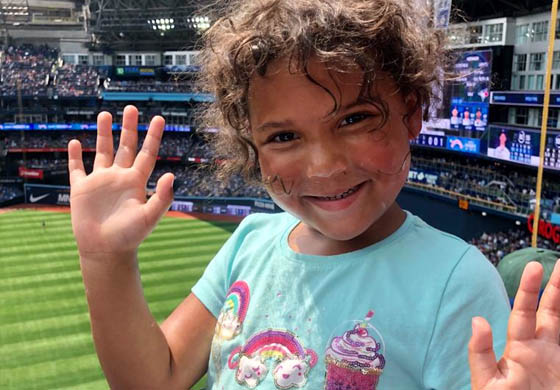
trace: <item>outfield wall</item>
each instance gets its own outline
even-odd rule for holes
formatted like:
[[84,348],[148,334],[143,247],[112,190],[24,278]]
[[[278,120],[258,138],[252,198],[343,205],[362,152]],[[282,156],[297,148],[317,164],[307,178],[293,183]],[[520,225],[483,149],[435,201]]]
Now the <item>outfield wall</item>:
[[[245,216],[252,213],[261,212],[269,213],[283,211],[270,200],[250,198],[204,197],[190,197],[176,196],[171,206],[171,210],[179,211],[189,213],[194,212],[207,214],[222,215]],[[24,184],[24,195],[25,203],[31,204],[35,204],[69,206],[70,202],[70,187],[66,186],[62,186],[31,184]]]
[[[502,231],[506,231],[511,228],[525,228],[526,220],[518,216],[474,205],[470,205],[468,210],[459,209],[456,199],[449,198],[411,188],[405,187],[396,199],[402,207],[419,216],[431,225],[439,229],[456,235],[466,240],[480,236],[484,232],[488,233]],[[257,212],[278,212],[283,211],[270,200],[250,198],[232,198],[186,197],[176,196],[170,210],[188,213],[199,213],[217,215],[244,216]],[[69,186],[40,185],[36,184],[25,184],[25,203],[32,204],[43,204],[68,206],[70,198]],[[521,225],[515,225],[517,220]]]

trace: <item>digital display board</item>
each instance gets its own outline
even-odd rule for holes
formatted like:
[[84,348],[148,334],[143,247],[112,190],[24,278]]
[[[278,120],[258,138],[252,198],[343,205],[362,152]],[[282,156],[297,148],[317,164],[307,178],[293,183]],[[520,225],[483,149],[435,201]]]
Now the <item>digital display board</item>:
[[529,165],[538,166],[539,162],[539,153],[540,133],[523,129],[497,126],[490,126],[489,131],[489,142],[487,152],[487,156],[495,158],[520,163]]
[[410,143],[412,144],[437,148],[446,148],[447,143],[446,142],[446,136],[440,135],[427,134],[421,133],[417,138],[413,139]]
[[451,128],[456,129],[474,130],[485,131],[488,123],[488,112],[490,92],[491,70],[492,51],[487,50],[483,51],[475,51],[465,52],[460,55],[458,60],[455,64],[455,71],[459,76],[451,85],[451,97],[450,116]]
[[547,134],[546,144],[545,148],[543,166],[546,167],[556,169],[560,169],[560,134],[556,133]]

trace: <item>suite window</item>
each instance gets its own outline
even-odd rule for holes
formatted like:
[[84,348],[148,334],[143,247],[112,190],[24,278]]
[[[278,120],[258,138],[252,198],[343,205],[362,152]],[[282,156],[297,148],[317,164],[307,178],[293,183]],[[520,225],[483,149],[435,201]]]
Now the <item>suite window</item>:
[[529,42],[530,33],[529,30],[529,24],[525,24],[521,25],[516,26],[516,43],[519,44],[524,44]]
[[519,78],[519,90],[523,90],[525,89],[526,77],[525,75],[520,75]]
[[524,71],[526,70],[527,62],[527,54],[517,54],[519,55],[515,55],[514,68],[515,71]]
[[544,75],[537,75],[536,78],[536,89],[539,90],[543,90],[544,79]]
[[63,55],[62,58],[64,62],[64,63],[69,64],[75,64],[76,62],[75,56],[73,55]]
[[541,22],[537,22],[533,23],[531,32],[532,34],[532,40],[533,42],[544,41],[547,39],[548,27],[548,21],[543,21]]
[[[551,127],[555,128],[558,127],[558,119],[560,112],[560,110],[556,108],[549,108],[547,127]],[[542,116],[540,122],[542,123]]]
[[186,65],[187,63],[187,56],[185,55],[176,55],[176,65]]
[[123,55],[117,55],[115,59],[115,65],[120,66],[125,66],[126,64],[126,57]]
[[156,59],[155,55],[146,55],[145,58],[145,65],[149,66],[153,66],[156,65]]
[[503,25],[504,24],[501,23],[497,24],[486,25],[486,30],[485,41],[488,42],[498,42],[502,41],[503,33]]
[[532,53],[530,56],[530,62],[529,69],[532,70],[539,71],[543,69],[544,67],[544,61],[545,53]]
[[94,54],[93,57],[93,65],[96,66],[100,66],[104,65],[104,55]]
[[472,26],[468,28],[469,34],[469,43],[474,44],[478,43],[482,43],[483,31],[483,26]]
[[535,88],[535,76],[533,75],[529,75],[527,79],[527,89],[530,90],[534,90]]
[[140,55],[131,55],[130,57],[130,61],[131,65],[135,66],[139,66],[142,65],[142,56]]
[[523,125],[527,125],[528,121],[528,109],[525,107],[516,107],[515,110],[515,123],[518,124]]
[[87,65],[89,64],[89,60],[88,55],[78,55],[78,63],[81,65]]

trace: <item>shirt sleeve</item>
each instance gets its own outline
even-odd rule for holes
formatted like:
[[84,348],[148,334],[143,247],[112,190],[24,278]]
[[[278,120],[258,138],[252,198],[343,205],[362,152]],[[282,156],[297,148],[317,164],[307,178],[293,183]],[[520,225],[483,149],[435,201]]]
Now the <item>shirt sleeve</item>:
[[510,311],[509,301],[502,280],[494,266],[474,247],[470,246],[463,255],[451,273],[441,299],[440,306],[434,326],[424,365],[424,383],[426,388],[440,390],[455,390],[470,389],[470,371],[468,363],[468,345],[471,335],[471,319],[475,316],[483,316],[490,324],[493,331],[494,350],[498,359],[503,354]]
[[226,295],[230,285],[230,278],[232,265],[238,251],[241,246],[245,236],[250,229],[250,224],[251,216],[247,216],[241,223],[230,237],[224,244],[208,265],[202,276],[192,288],[192,292],[217,319],[224,303]]

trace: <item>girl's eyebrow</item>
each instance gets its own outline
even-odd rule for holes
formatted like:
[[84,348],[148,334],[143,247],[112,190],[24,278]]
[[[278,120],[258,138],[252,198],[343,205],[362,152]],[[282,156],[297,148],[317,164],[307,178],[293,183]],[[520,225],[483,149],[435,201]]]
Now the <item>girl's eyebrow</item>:
[[255,131],[258,132],[263,131],[267,129],[276,129],[280,128],[293,127],[293,122],[290,120],[286,120],[284,121],[273,121],[267,122],[257,127]]

